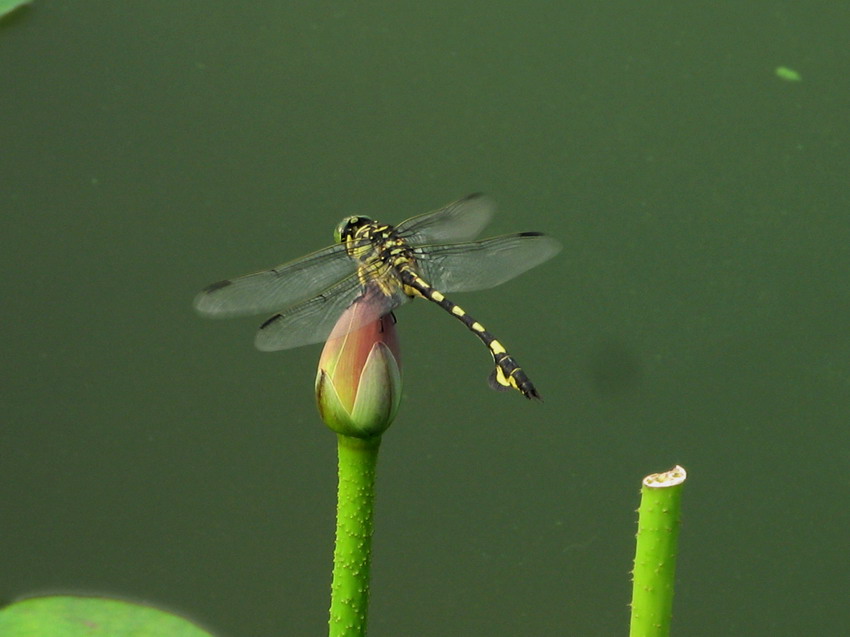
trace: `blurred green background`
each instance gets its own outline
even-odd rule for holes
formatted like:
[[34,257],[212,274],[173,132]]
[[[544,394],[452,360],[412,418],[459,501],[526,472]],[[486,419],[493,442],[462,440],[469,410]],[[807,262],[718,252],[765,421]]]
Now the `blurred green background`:
[[[312,389],[319,346],[266,355],[251,347],[258,319],[203,321],[190,308],[194,293],[212,281],[279,264],[328,244],[340,217],[359,212],[392,223],[479,190],[501,203],[491,233],[543,230],[564,242],[559,257],[498,289],[455,297],[511,349],[546,398],[542,405],[488,389],[489,356],[476,339],[436,308],[418,301],[398,311],[407,389],[399,417],[385,437],[379,469],[371,635],[626,635],[637,500],[641,476],[681,463],[689,471],[673,629],[677,635],[836,635],[846,631],[850,419],[850,166],[848,101],[850,7],[844,3],[564,3],[144,2],[41,0],[0,21],[0,260],[3,274],[0,451],[0,600],[44,592],[96,592],[141,599],[185,613],[223,636],[323,635],[328,604],[336,470],[334,437],[317,420]],[[799,83],[776,76],[779,65],[802,74]]]

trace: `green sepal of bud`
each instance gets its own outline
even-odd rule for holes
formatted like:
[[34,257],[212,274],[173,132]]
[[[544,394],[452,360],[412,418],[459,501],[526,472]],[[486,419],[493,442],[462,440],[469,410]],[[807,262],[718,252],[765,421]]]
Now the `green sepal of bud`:
[[323,421],[335,432],[349,437],[368,438],[381,435],[391,424],[397,412],[400,401],[402,383],[399,362],[390,347],[383,342],[375,342],[372,347],[358,379],[345,378],[345,382],[357,382],[353,404],[346,404],[341,398],[335,383],[336,373],[341,370],[327,370],[319,368],[316,379],[316,392],[318,408]]

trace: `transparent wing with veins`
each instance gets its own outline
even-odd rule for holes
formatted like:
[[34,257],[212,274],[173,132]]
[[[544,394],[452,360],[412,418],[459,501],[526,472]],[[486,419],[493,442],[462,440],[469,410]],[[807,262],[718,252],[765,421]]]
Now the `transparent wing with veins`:
[[301,258],[274,268],[215,283],[206,288],[195,297],[194,306],[199,313],[214,318],[224,318],[272,313],[297,304],[324,293],[330,288],[356,271],[357,265],[349,256],[344,245],[335,244]]
[[324,293],[292,306],[274,315],[261,326],[255,337],[255,346],[262,351],[282,350],[324,341],[330,335],[344,311],[355,301],[364,304],[348,325],[347,329],[353,329],[377,319],[411,299],[403,293],[401,286],[393,286],[391,295],[381,291],[372,282],[364,288],[359,276],[355,273],[327,289]]

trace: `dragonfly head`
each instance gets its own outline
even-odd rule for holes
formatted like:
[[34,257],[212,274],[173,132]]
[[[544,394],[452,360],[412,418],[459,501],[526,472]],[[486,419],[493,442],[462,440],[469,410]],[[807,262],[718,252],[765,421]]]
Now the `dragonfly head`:
[[348,239],[354,237],[358,229],[373,222],[370,218],[362,216],[350,216],[343,219],[337,226],[334,232],[335,242],[340,243],[344,242]]

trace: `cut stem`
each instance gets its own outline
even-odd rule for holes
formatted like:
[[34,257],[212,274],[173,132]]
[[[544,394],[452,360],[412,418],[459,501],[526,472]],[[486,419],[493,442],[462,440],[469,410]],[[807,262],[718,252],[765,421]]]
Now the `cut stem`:
[[667,472],[648,476],[643,480],[639,512],[637,541],[633,577],[633,591],[631,609],[630,637],[666,637],[669,633],[671,619],[678,537],[680,524],[680,509],[682,486],[686,478],[686,472],[682,467],[677,466]]
[[349,637],[365,635],[367,622],[372,538],[375,472],[381,436],[362,439],[338,434],[338,494],[336,536],[329,627],[329,637]]

